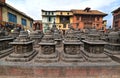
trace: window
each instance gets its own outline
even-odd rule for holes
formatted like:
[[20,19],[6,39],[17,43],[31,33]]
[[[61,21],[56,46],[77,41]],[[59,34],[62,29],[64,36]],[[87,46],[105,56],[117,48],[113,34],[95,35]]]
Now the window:
[[8,13],[8,21],[10,22],[17,23],[17,16],[11,13]]
[[25,26],[27,25],[26,20],[27,19],[22,18],[21,20],[21,24]]
[[97,25],[98,28],[99,26],[99,24],[95,24]]
[[47,15],[47,12],[45,12],[45,15]]
[[60,14],[62,15],[62,11]]
[[99,21],[99,17],[97,17],[97,21]]
[[53,11],[52,14],[53,15],[54,15]]
[[66,14],[69,15],[69,13]]
[[76,16],[77,20],[79,20],[79,16]]
[[51,21],[51,17],[48,17],[48,21],[50,22]]
[[30,21],[30,27],[32,27],[32,21]]
[[48,15],[50,15],[50,12],[48,12]]

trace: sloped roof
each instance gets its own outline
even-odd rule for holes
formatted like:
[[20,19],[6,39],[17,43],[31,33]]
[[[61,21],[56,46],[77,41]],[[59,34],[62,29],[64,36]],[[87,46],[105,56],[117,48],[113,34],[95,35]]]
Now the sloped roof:
[[119,7],[113,11],[111,12],[114,13],[120,11],[120,7]]
[[18,13],[24,16],[25,17],[30,19],[33,20],[33,18],[32,18],[24,13],[25,12],[22,12],[12,6],[7,3],[5,3],[5,6],[11,9],[12,10],[13,10]]
[[82,10],[76,10],[74,9],[70,11],[74,12],[72,13],[75,14],[88,15],[101,15],[106,16],[107,14],[97,10],[88,10],[90,11]]

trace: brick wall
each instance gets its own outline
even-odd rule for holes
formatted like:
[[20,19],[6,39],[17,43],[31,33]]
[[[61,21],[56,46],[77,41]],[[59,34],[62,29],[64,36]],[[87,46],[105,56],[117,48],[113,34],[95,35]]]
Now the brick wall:
[[5,0],[0,0],[0,2],[6,3],[5,2],[7,1]]
[[102,67],[104,66],[100,67],[11,67],[1,66],[0,69],[0,77],[5,76],[9,78],[9,77],[14,78],[12,77],[18,78],[16,77],[21,78],[120,78],[120,66],[118,67]]

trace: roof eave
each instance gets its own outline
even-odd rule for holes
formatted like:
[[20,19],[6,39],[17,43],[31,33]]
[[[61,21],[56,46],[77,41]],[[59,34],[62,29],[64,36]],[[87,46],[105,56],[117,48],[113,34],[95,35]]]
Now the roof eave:
[[22,15],[26,17],[27,18],[31,19],[33,22],[33,18],[32,18],[29,16],[28,16],[24,13],[18,10],[10,5],[6,3],[5,2],[5,6],[9,8]]
[[86,14],[74,13],[74,15],[96,15],[107,16],[109,14]]

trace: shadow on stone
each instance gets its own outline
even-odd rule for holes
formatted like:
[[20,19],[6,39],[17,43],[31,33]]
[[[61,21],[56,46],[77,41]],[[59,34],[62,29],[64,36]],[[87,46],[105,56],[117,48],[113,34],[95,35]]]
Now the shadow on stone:
[[119,63],[120,63],[120,58],[115,56],[109,56],[111,59]]

